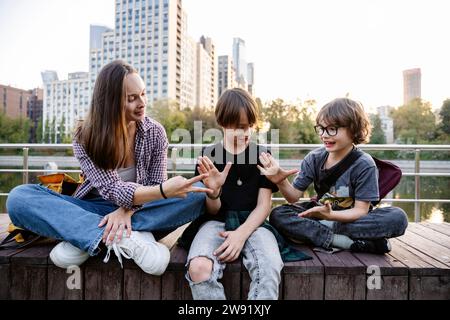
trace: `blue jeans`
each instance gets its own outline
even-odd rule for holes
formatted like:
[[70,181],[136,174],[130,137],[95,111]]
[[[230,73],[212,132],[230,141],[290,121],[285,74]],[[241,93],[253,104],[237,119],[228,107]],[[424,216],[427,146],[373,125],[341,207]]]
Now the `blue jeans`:
[[355,221],[350,223],[346,223],[336,222],[324,224],[316,219],[304,218],[298,217],[298,214],[305,211],[309,207],[305,205],[307,203],[299,203],[292,205],[283,205],[273,209],[270,216],[270,222],[281,234],[290,239],[304,241],[325,248],[330,248],[334,234],[340,234],[345,235],[352,239],[368,239],[391,238],[403,235],[407,227],[408,223],[407,217],[405,213],[401,208],[395,207],[387,207],[377,208],[371,211],[366,215]]
[[[281,281],[281,271],[284,265],[281,258],[276,238],[270,230],[259,226],[250,236],[246,241],[242,249],[243,263],[250,275],[251,281],[248,296],[248,300],[277,300],[279,295],[279,285]],[[189,283],[194,300],[225,300],[226,298],[223,286],[218,280],[222,278],[223,272],[226,267],[226,263],[221,263],[213,253],[225,240],[219,236],[219,232],[225,231],[225,223],[216,221],[209,221],[203,224],[195,237],[188,254],[186,266],[189,268],[190,261],[197,257],[205,257],[210,259],[213,263],[213,269],[210,277],[207,281],[199,282],[193,282],[190,277],[188,270],[185,276]]]
[[[6,205],[11,221],[17,226],[29,230],[46,237],[67,241],[79,248],[87,252],[92,256],[98,254],[98,247],[106,226],[97,227],[104,216],[118,209],[116,205],[100,197],[87,197],[80,199],[57,193],[43,186],[30,184],[16,187],[9,194]],[[171,231],[197,218],[204,213],[205,193],[190,193],[186,199],[175,198],[153,201],[144,204],[142,208],[134,213],[131,220],[133,231]],[[204,186],[199,182],[197,186]]]

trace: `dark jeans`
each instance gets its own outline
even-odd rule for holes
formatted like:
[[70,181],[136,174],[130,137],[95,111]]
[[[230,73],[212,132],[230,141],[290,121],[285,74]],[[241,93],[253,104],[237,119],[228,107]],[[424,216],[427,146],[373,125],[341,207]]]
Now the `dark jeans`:
[[365,216],[353,222],[349,223],[334,222],[331,228],[321,223],[316,219],[297,217],[298,214],[305,211],[311,207],[311,203],[307,202],[280,206],[273,209],[270,216],[270,222],[281,234],[290,239],[308,242],[321,247],[330,248],[334,234],[340,234],[345,235],[352,239],[368,239],[391,238],[403,235],[407,227],[408,223],[407,217],[404,211],[397,207],[391,207],[377,208],[371,211]]

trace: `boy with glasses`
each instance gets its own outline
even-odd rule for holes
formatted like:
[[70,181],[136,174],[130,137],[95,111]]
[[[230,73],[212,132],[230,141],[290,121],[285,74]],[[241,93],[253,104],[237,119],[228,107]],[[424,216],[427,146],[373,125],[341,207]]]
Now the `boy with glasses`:
[[[348,249],[355,252],[364,252],[383,254],[391,250],[388,238],[402,236],[407,226],[407,216],[401,208],[393,207],[373,208],[372,203],[379,202],[378,173],[376,165],[371,156],[356,148],[356,144],[365,143],[369,140],[371,129],[369,120],[361,104],[347,98],[340,98],[332,101],[324,106],[317,115],[315,130],[325,146],[312,151],[302,160],[300,172],[291,185],[287,178],[299,170],[283,170],[270,154],[262,154],[260,158],[262,165],[259,169],[271,181],[276,184],[289,204],[277,207],[271,213],[269,222],[286,237],[296,241],[305,241],[329,251],[333,248]],[[318,195],[318,202],[297,202],[312,182]]]

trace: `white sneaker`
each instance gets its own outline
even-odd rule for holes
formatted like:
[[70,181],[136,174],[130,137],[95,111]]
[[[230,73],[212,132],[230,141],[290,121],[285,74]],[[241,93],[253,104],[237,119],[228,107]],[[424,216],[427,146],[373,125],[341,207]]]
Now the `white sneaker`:
[[67,241],[63,241],[58,244],[54,247],[50,253],[50,258],[53,263],[58,267],[67,269],[71,266],[78,266],[85,262],[89,257],[88,253],[74,246]]
[[115,242],[108,246],[108,251],[103,262],[108,262],[110,257],[110,251],[113,250],[123,269],[122,260],[122,256],[128,259],[133,259],[138,266],[145,272],[154,275],[160,275],[164,273],[170,261],[170,252],[166,246],[157,242],[152,233],[141,231],[132,231],[129,239],[126,235],[126,231],[125,230],[123,236],[119,243]]

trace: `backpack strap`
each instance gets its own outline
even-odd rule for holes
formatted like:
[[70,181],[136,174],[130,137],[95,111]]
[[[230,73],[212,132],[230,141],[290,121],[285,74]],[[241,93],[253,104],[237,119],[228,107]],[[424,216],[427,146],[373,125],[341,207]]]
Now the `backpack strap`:
[[328,152],[326,152],[324,156],[320,162],[320,166],[316,168],[316,175],[317,181],[314,181],[314,188],[318,196],[317,199],[321,199],[324,194],[328,192],[331,187],[343,173],[349,169],[350,167],[363,153],[362,151],[355,147],[354,147],[352,151],[342,160],[331,168],[329,169],[322,169],[328,157]]
[[[3,249],[18,249],[23,248],[29,245],[42,238],[42,236],[41,236],[29,231],[20,229],[16,229],[9,233],[9,234],[0,244],[0,250]],[[25,241],[18,244],[14,238],[19,234],[23,236],[25,239]]]

